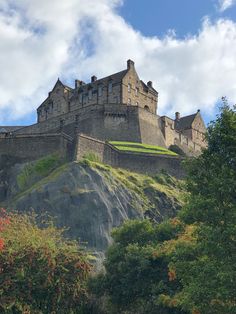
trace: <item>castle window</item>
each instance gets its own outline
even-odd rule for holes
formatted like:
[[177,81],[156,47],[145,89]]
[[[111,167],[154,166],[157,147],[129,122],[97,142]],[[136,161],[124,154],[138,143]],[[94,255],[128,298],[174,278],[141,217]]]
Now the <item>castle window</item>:
[[128,91],[130,94],[131,90],[131,84],[129,82],[128,87]]
[[93,99],[92,98],[92,89],[90,89],[89,92],[89,100]]
[[150,111],[149,107],[146,105],[144,107],[145,110]]
[[112,93],[112,91],[113,85],[111,80],[108,85],[108,93]]
[[81,92],[79,95],[79,102],[82,103],[83,95]]
[[139,104],[139,102],[136,102],[136,106],[140,105]]
[[128,105],[131,105],[131,100],[132,99],[128,98]]
[[102,96],[102,92],[103,90],[101,84],[98,88],[98,96]]
[[139,90],[140,89],[136,87],[135,91],[135,95],[138,96]]

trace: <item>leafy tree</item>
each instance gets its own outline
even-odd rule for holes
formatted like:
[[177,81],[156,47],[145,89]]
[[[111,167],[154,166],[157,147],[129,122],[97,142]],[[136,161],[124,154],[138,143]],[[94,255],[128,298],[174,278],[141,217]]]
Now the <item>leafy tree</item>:
[[58,230],[50,223],[41,221],[41,229],[36,224],[38,218],[34,215],[14,214],[8,214],[6,218],[5,211],[0,220],[1,224],[5,227],[0,229],[0,236],[3,244],[0,251],[0,312],[12,314],[23,313],[85,313],[83,309],[87,299],[86,283],[91,267],[88,261],[88,257],[79,247],[75,241],[67,241],[63,239],[62,234],[63,230]]
[[121,227],[114,230],[112,234],[114,242],[108,250],[105,263],[106,273],[97,277],[91,284],[93,290],[99,297],[106,295],[109,301],[107,313],[160,313],[164,314],[171,313],[175,314],[179,313],[183,313],[175,307],[175,300],[166,300],[164,296],[166,294],[172,295],[180,290],[180,286],[177,280],[172,280],[172,274],[168,269],[168,264],[170,261],[168,254],[168,248],[163,246],[165,242],[171,239],[177,239],[177,236],[183,228],[182,224],[176,218],[158,225],[154,224],[147,220],[141,221],[128,221]]
[[180,302],[183,308],[190,310],[194,313],[198,313],[209,314],[213,313],[224,314],[236,313],[236,196],[236,115],[235,108],[232,109],[225,103],[220,114],[215,121],[210,124],[207,136],[208,144],[208,148],[197,158],[188,162],[187,167],[189,174],[187,180],[187,189],[190,193],[187,205],[181,216],[185,223],[196,225],[195,237],[197,238],[196,245],[189,247],[183,244],[176,247],[176,252],[173,257],[173,263],[169,265],[176,270],[177,276],[184,288],[178,296]]

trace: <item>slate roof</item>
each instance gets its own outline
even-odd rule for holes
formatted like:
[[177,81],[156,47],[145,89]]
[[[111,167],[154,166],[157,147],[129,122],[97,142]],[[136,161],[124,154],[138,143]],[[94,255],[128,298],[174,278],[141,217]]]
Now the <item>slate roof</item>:
[[23,127],[24,126],[0,126],[0,133],[14,132],[15,131]]
[[102,83],[103,81],[114,80],[112,81],[117,82],[121,81],[126,74],[128,70],[126,70],[128,69],[121,71],[114,74],[112,74],[106,77],[99,79],[98,78],[95,82],[87,83],[84,85],[82,85],[82,87],[88,85],[96,85]]
[[179,121],[176,121],[176,126],[175,126],[177,130],[179,130],[190,129],[195,118],[198,113],[194,113],[194,114],[187,116],[185,116],[179,119]]
[[141,80],[140,80],[145,90],[149,90],[147,89],[152,90],[155,94],[159,94],[158,93],[154,88],[149,86],[146,84]]

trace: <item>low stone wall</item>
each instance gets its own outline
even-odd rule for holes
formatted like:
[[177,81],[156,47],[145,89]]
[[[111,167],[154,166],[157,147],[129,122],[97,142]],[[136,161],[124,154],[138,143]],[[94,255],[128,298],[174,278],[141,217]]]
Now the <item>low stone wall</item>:
[[57,152],[64,157],[68,157],[72,152],[72,140],[67,135],[61,134],[30,134],[22,134],[20,135],[9,136],[4,138],[0,138],[0,156],[5,155],[17,158],[23,160],[32,160],[37,159],[50,154]]
[[97,155],[102,162],[104,160],[105,142],[80,134],[78,137],[77,142],[75,153],[75,160],[79,160],[85,156],[86,154],[93,153]]
[[141,173],[151,175],[161,172],[163,170],[174,176],[178,178],[183,178],[185,174],[181,164],[184,158],[178,157],[149,154],[142,154],[131,152],[122,152],[118,150],[108,143],[94,139],[83,134],[79,134],[78,136],[75,155],[75,160],[79,160],[83,158],[86,154],[92,152],[96,154],[100,159],[102,161],[114,167],[118,167]]

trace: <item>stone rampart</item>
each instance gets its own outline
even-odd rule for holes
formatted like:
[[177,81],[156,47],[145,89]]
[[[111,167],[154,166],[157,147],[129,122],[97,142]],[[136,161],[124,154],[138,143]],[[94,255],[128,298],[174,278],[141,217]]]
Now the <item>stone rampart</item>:
[[57,133],[62,131],[74,137],[76,131],[104,141],[109,140],[118,140],[136,142],[141,142],[149,144],[165,146],[164,138],[158,123],[158,116],[136,106],[129,106],[120,104],[109,104],[105,105],[98,105],[88,106],[47,120],[40,123],[29,126],[16,131],[15,134],[48,133]]
[[72,139],[64,134],[20,134],[16,135],[8,136],[4,138],[0,138],[0,155],[8,155],[6,156],[16,157],[20,160],[32,160],[37,159],[50,154],[57,152],[67,159],[72,153],[73,147]]
[[183,158],[164,155],[147,154],[143,154],[131,152],[122,152],[118,150],[108,143],[94,139],[83,134],[79,134],[77,141],[75,159],[78,160],[82,159],[85,155],[92,152],[96,154],[100,159],[102,161],[114,167],[118,167],[141,173],[146,174],[152,175],[161,171],[164,170],[170,174],[178,178],[184,177],[184,171],[181,165]]

